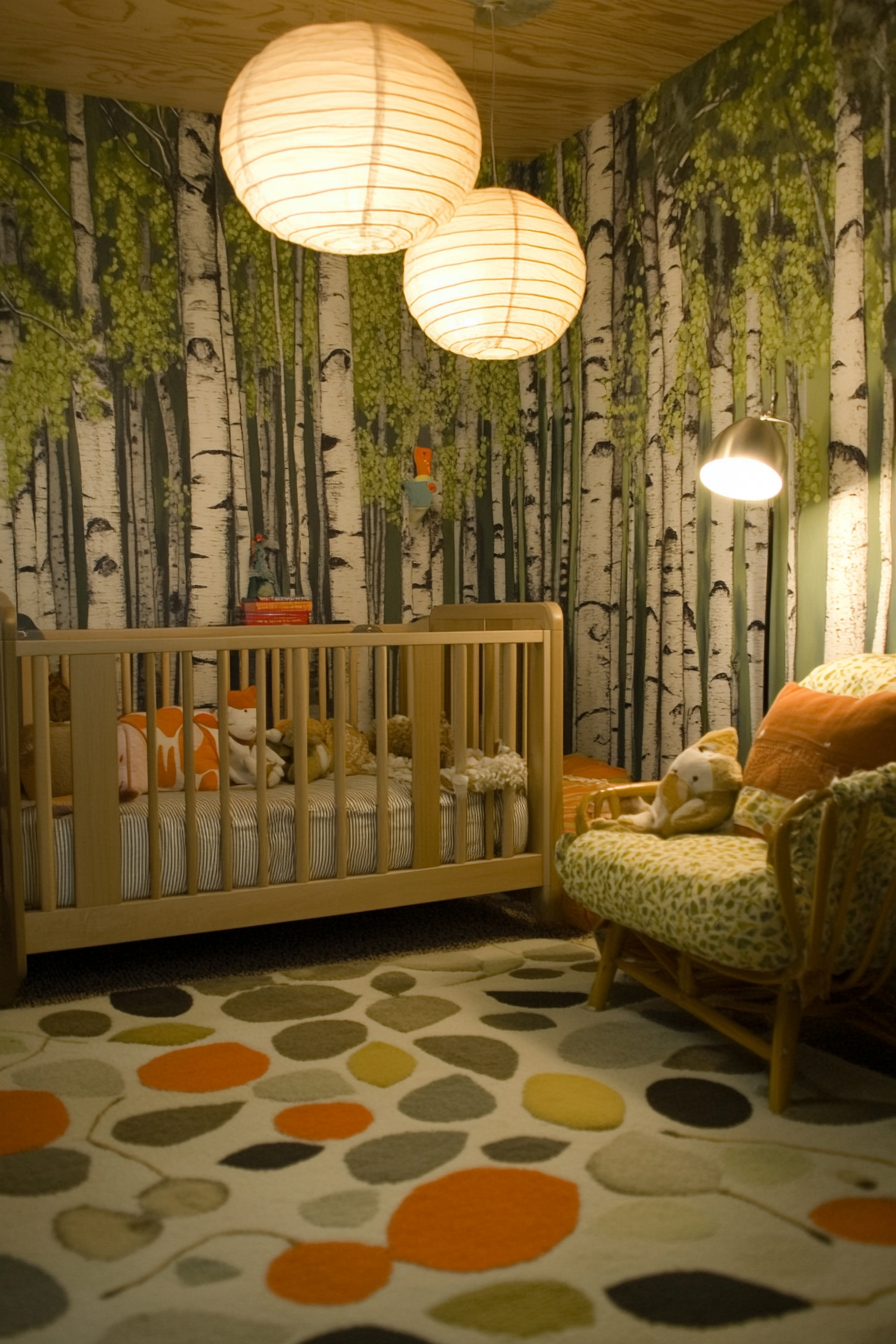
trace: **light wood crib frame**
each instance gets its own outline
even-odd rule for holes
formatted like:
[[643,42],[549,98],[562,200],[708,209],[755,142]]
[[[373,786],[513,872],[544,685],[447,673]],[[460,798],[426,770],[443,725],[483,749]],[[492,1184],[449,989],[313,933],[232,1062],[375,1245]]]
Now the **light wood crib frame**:
[[[11,1001],[26,970],[26,954],[241,927],[507,891],[527,890],[549,905],[560,893],[552,850],[562,827],[562,613],[553,603],[468,604],[436,607],[430,617],[407,625],[353,630],[341,625],[54,631],[32,638],[19,637],[13,605],[0,594],[0,844],[2,848],[0,947],[0,1005]],[[257,878],[253,885],[234,887],[228,736],[219,732],[221,890],[199,890],[195,780],[185,768],[184,817],[187,881],[182,894],[162,895],[160,878],[159,793],[155,770],[148,770],[149,897],[122,900],[117,723],[121,713],[146,711],[149,761],[156,760],[156,710],[165,704],[180,704],[187,723],[199,707],[194,689],[196,670],[216,687],[215,703],[226,706],[233,665],[239,664],[238,686],[257,686],[256,726],[260,737],[274,719],[295,716],[295,761],[305,760],[307,716],[333,717],[336,877],[310,879],[307,772],[297,769],[294,787],[295,880],[272,883],[269,870],[268,787],[263,769],[254,785],[258,844]],[[410,716],[412,727],[413,866],[389,870],[388,756],[385,734],[378,735],[376,758],[376,872],[348,876],[348,817],[344,744],[347,723],[365,727],[397,710]],[[501,853],[494,853],[495,793],[485,795],[485,858],[466,859],[466,797],[460,790],[455,806],[454,862],[440,863],[440,713],[451,721],[457,758],[476,746],[491,756],[500,740],[523,755],[528,766],[528,836],[525,852],[513,854],[512,790],[504,797]],[[58,909],[51,769],[49,675],[59,668],[70,689],[74,906]],[[23,807],[35,807],[39,909],[25,909]],[[36,800],[23,803],[19,767],[20,728],[33,723]]]

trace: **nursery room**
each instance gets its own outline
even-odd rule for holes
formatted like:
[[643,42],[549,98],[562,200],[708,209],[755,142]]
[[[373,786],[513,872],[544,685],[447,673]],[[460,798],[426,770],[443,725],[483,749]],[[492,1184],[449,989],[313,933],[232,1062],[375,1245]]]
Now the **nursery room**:
[[381,0],[0,0],[0,1336],[49,1344],[436,1344],[530,1339],[589,1344],[734,1337],[756,1344],[889,1344],[896,1326],[896,597],[893,582],[896,319],[894,284],[896,9],[892,0],[692,0]]

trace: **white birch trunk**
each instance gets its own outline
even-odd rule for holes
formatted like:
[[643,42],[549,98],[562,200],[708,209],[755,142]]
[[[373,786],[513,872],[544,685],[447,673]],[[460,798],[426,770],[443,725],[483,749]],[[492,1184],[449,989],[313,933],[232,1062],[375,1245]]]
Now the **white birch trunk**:
[[142,628],[154,628],[158,623],[153,525],[153,507],[151,495],[148,491],[146,470],[149,454],[144,435],[143,396],[141,387],[128,387],[127,392],[128,416],[128,430],[127,437],[130,485],[130,496],[132,508],[131,529],[133,544],[133,562],[131,572],[132,596],[132,623]]
[[38,615],[36,622],[40,628],[53,630],[56,626],[56,616],[50,556],[49,521],[49,443],[45,427],[42,427],[34,458],[34,486],[35,561],[37,580]]
[[284,559],[284,575],[287,581],[289,594],[296,594],[299,570],[298,552],[296,548],[295,503],[292,497],[292,486],[289,467],[289,440],[286,415],[286,370],[281,321],[279,265],[275,236],[271,233],[270,241],[275,326],[277,337],[280,383],[280,401],[279,416],[283,450],[283,480],[278,483],[278,492],[282,491],[285,501],[285,533],[286,555]]
[[216,208],[215,217],[218,271],[220,288],[221,345],[226,391],[229,435],[227,440],[230,456],[233,537],[231,563],[232,596],[235,603],[246,595],[251,541],[251,519],[249,507],[247,439],[244,430],[243,402],[239,385],[226,240],[220,213]]
[[[792,470],[787,473],[786,484],[788,505],[787,542],[787,574],[785,608],[785,676],[792,681],[795,677],[797,624],[797,537],[798,515],[796,491],[796,471]],[[800,403],[798,373],[793,361],[787,361],[787,394],[788,418],[793,429],[785,428],[785,432],[791,439],[787,458],[793,463],[795,456],[794,439],[802,434],[802,409]]]
[[541,601],[543,596],[543,573],[544,559],[540,542],[541,493],[539,467],[538,380],[536,358],[518,361],[523,439],[523,475],[524,515],[521,525],[524,531],[523,544],[525,549],[526,573],[526,600]]
[[641,771],[640,778],[657,779],[661,744],[663,660],[661,634],[664,532],[663,475],[665,454],[661,423],[665,379],[655,187],[652,175],[648,173],[641,178],[642,203],[641,232],[645,272],[645,291],[648,351],[644,468],[646,524],[646,644]]
[[553,531],[554,467],[553,421],[555,411],[553,362],[558,355],[555,347],[549,347],[544,353],[545,370],[544,387],[544,441],[539,443],[539,456],[544,458],[544,483],[541,498],[541,515],[540,522],[543,556],[543,600],[558,600],[559,558],[555,551]]
[[583,424],[581,520],[579,542],[575,661],[575,750],[609,762],[612,753],[610,689],[612,681],[610,629],[612,550],[613,431],[609,420],[611,385],[613,274],[613,119],[608,115],[595,121],[584,134],[586,217],[590,227],[586,246],[587,284],[582,308]]
[[[59,458],[61,449],[59,444],[51,444],[48,461],[49,473],[48,487],[49,503],[49,551],[57,629],[69,629],[76,625],[76,613],[72,609],[69,560],[66,551],[66,525],[68,521],[64,507],[67,494],[64,490]],[[0,468],[5,467],[5,456],[0,447]],[[0,590],[4,586],[0,576]],[[0,481],[0,492],[4,482]]]
[[[744,537],[746,570],[747,644],[749,663],[751,732],[754,737],[762,718],[766,641],[766,611],[769,505],[766,501],[748,502],[744,503]],[[747,416],[758,416],[762,409],[761,376],[761,324],[759,291],[754,284],[747,289],[745,307],[745,407]]]
[[701,735],[702,717],[702,690],[696,619],[698,603],[697,486],[699,419],[698,384],[694,375],[689,374],[685,385],[682,442],[681,505],[682,573],[683,736],[686,747]]
[[[401,585],[403,621],[408,622],[413,619],[414,603],[414,567],[420,565],[423,541],[419,524],[411,525],[408,502],[406,495],[402,502],[402,581]],[[403,301],[400,305],[400,355],[403,379],[407,385],[411,382],[413,359],[411,332],[411,316]],[[411,453],[410,460],[401,462],[401,474],[403,479],[415,473],[415,464]]]
[[[230,438],[230,410],[223,354],[214,181],[215,120],[210,114],[184,111],[179,114],[178,150],[177,223],[190,440],[190,498],[189,625],[226,623],[228,619],[228,596],[233,540],[233,505]],[[205,703],[214,693],[214,668],[210,665],[201,667],[202,685],[197,687],[197,703]]]
[[[12,603],[16,603],[16,573],[15,564],[14,519],[9,497],[9,476],[6,443],[0,438],[0,590]],[[10,373],[15,351],[16,337],[15,320],[11,312],[4,307],[0,322],[0,380]],[[14,211],[5,201],[0,206],[0,266],[16,264]]]
[[[560,493],[560,535],[555,541],[558,558],[558,578],[556,588],[558,599],[568,612],[569,573],[571,558],[569,552],[569,544],[571,536],[572,440],[572,407],[570,351],[568,334],[564,333],[559,343],[559,353],[561,373],[562,439],[563,448],[562,463],[562,485]],[[574,612],[567,618],[574,621]],[[555,414],[559,413],[559,408],[555,408]]]
[[294,249],[294,284],[295,344],[293,353],[295,384],[294,454],[296,475],[295,526],[298,563],[298,590],[303,597],[309,597],[311,592],[308,562],[309,540],[308,509],[305,458],[304,338],[303,286],[304,282],[304,249],[297,245]]
[[319,257],[319,306],[321,418],[321,452],[324,463],[325,514],[329,545],[329,580],[333,619],[363,623],[367,617],[367,604],[359,468],[355,439],[350,304],[348,266],[344,256],[322,253]]
[[[685,711],[683,636],[684,632],[681,508],[680,502],[683,485],[683,447],[680,439],[674,443],[665,443],[663,457],[662,607],[660,621],[661,673],[658,778],[663,776],[672,760],[684,747]],[[684,320],[682,269],[676,234],[678,219],[673,188],[661,168],[657,171],[657,249],[660,280],[664,385],[663,390],[664,408],[682,394],[679,376],[679,332]]]
[[187,605],[185,537],[187,503],[183,482],[183,471],[176,415],[162,374],[154,373],[154,380],[166,444],[167,473],[165,480],[165,496],[168,521],[168,608],[164,625],[181,625],[185,623]]
[[[735,722],[736,690],[732,667],[733,643],[733,502],[718,494],[710,493],[712,519],[709,612],[708,708],[710,730],[726,727]],[[734,401],[730,319],[727,309],[716,318],[710,352],[711,431],[713,437],[732,422]]]
[[65,117],[69,156],[69,181],[79,310],[90,319],[92,330],[91,361],[101,393],[101,417],[89,419],[81,387],[73,386],[73,403],[81,472],[88,594],[88,627],[123,628],[126,622],[120,498],[116,466],[116,439],[114,409],[110,394],[111,380],[103,333],[96,240],[89,179],[83,96],[68,93],[65,97]]
[[36,625],[40,625],[40,603],[36,543],[34,497],[34,462],[28,468],[25,482],[18,490],[12,505],[16,571],[16,603],[18,611],[28,616]]
[[838,70],[834,98],[835,127],[834,258],[831,340],[831,392],[829,497],[825,661],[864,651],[867,592],[865,580],[868,542],[868,487],[867,464],[868,418],[864,318],[864,200],[862,123],[857,103],[844,87],[842,73]]
[[504,482],[503,455],[503,447],[494,417],[491,418],[492,429],[490,451],[491,492],[494,541],[494,592],[496,601],[506,601],[506,573],[505,562],[507,545],[512,546],[512,537],[508,539],[505,530],[503,491]]
[[[881,459],[879,483],[879,527],[881,562],[881,574],[872,651],[879,653],[886,651],[893,575],[892,494],[894,451],[896,447],[896,404],[896,381],[885,367],[882,371],[883,390]],[[885,73],[882,94],[882,126],[884,151],[881,156],[883,177],[883,234],[882,261],[883,283],[882,307],[885,313],[893,297],[892,201],[890,167],[890,151],[892,144],[892,126],[890,86]],[[875,56],[882,70],[886,71],[886,29],[882,29],[878,39],[880,57]],[[881,332],[881,348],[885,343],[885,334]]]

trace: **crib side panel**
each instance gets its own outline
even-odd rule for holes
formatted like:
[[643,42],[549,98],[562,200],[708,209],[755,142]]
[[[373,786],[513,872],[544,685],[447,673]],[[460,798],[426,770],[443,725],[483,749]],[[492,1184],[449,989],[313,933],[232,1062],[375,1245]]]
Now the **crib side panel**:
[[10,1003],[26,970],[26,949],[23,899],[23,862],[19,768],[19,673],[16,650],[17,637],[15,609],[4,595],[0,594],[0,693],[3,697],[0,712],[0,1000],[0,1007]]
[[114,654],[72,655],[70,662],[72,777],[75,888],[77,905],[81,907],[116,904],[121,900],[121,849],[118,790],[118,746],[117,742],[118,686],[116,658]]

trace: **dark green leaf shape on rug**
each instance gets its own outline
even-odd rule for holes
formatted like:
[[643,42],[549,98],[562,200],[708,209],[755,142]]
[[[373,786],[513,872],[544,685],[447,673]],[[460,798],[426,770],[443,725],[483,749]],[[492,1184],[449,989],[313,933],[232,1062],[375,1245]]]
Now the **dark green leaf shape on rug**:
[[727,1074],[752,1074],[764,1072],[767,1066],[760,1058],[744,1048],[734,1044],[712,1045],[708,1044],[686,1046],[676,1051],[663,1062],[663,1068]]
[[184,1046],[206,1038],[214,1033],[214,1028],[202,1027],[188,1023],[174,1022],[164,1022],[127,1029],[112,1036],[110,1040],[117,1042],[165,1047]]
[[272,1045],[284,1057],[297,1061],[307,1061],[331,1058],[339,1055],[365,1041],[368,1033],[367,1026],[351,1020],[317,1021],[292,1026],[281,1031],[273,1037]]
[[[607,1006],[611,1009],[637,1004],[656,997],[652,991],[633,981],[620,979],[618,975],[610,990]],[[593,975],[596,971],[597,961],[590,963],[587,968]],[[587,969],[582,963],[578,968],[574,966],[569,969]]]
[[645,1095],[650,1106],[658,1113],[676,1122],[699,1128],[731,1128],[743,1123],[753,1115],[753,1106],[742,1093],[724,1084],[702,1079],[676,1077],[657,1081],[649,1085]]
[[393,1184],[418,1178],[454,1159],[466,1145],[467,1135],[458,1131],[412,1132],[389,1135],[368,1141],[349,1151],[345,1156],[346,1164],[354,1177],[368,1184]]
[[514,1007],[538,1009],[558,1009],[572,1007],[586,1002],[588,996],[584,993],[571,991],[534,991],[498,990],[496,991],[487,991],[488,995],[501,1004]]
[[115,991],[109,995],[110,1003],[119,1011],[135,1016],[150,1018],[168,1018],[181,1016],[193,1006],[193,998],[187,991],[177,986],[163,986],[155,988]]
[[38,1027],[50,1037],[96,1037],[104,1034],[112,1027],[112,1019],[105,1013],[90,1010],[74,1009],[67,1009],[51,1013],[39,1019]]
[[195,1106],[188,1106],[152,1111],[127,1117],[117,1122],[112,1131],[112,1137],[121,1142],[157,1147],[176,1145],[209,1133],[219,1128],[235,1116],[245,1103],[239,1101]]
[[501,1334],[522,1338],[578,1327],[587,1327],[594,1324],[594,1309],[590,1300],[579,1290],[561,1282],[547,1280],[499,1283],[449,1298],[429,1310],[429,1315],[442,1322],[492,1334]]
[[88,1205],[60,1211],[53,1221],[54,1234],[63,1246],[87,1259],[107,1261],[119,1260],[144,1248],[160,1235],[163,1225],[160,1220],[147,1213],[134,1213]]
[[229,1199],[229,1188],[221,1182],[198,1178],[181,1177],[163,1179],[140,1193],[138,1198],[144,1209],[160,1217],[190,1217],[215,1211]]
[[236,1267],[224,1261],[195,1256],[182,1259],[175,1264],[175,1271],[178,1278],[185,1286],[192,1287],[218,1282],[222,1282],[240,1275],[242,1271]]
[[272,985],[240,994],[221,1005],[222,1011],[230,1017],[247,1022],[269,1022],[322,1017],[345,1011],[357,1001],[358,996],[332,986],[316,985]]
[[645,1321],[695,1329],[702,1329],[743,1323],[751,1320],[779,1317],[808,1308],[813,1304],[803,1298],[781,1292],[753,1282],[701,1270],[697,1271],[670,1271],[623,1281],[605,1289],[607,1295],[616,1306]]
[[645,1019],[674,1031],[697,1034],[706,1032],[711,1029],[698,1018],[683,1010],[673,1008],[669,1009],[658,1007],[649,1007],[638,1010]]
[[399,1104],[398,1110],[412,1119],[441,1123],[478,1119],[494,1111],[497,1104],[494,1098],[481,1086],[465,1075],[456,1074],[427,1084],[407,1094]]
[[361,978],[371,974],[379,963],[375,960],[367,960],[314,965],[309,967],[295,967],[283,970],[282,974],[293,980],[337,981]]
[[75,1188],[86,1180],[90,1170],[90,1156],[68,1148],[47,1147],[0,1156],[0,1194],[11,1196],[33,1196],[57,1193]]
[[656,1062],[662,1059],[674,1038],[650,1024],[638,1021],[605,1020],[579,1029],[564,1037],[558,1047],[558,1055],[566,1062],[595,1069],[612,1068],[630,1068]]
[[283,1325],[209,1312],[169,1309],[156,1312],[146,1312],[116,1321],[94,1344],[285,1344],[295,1338],[294,1329]]
[[541,1137],[522,1135],[499,1140],[483,1145],[481,1152],[494,1161],[511,1164],[530,1164],[546,1161],[560,1154],[569,1146],[568,1142]]
[[17,1084],[23,1088],[54,1092],[57,1096],[74,1097],[116,1097],[125,1091],[125,1082],[120,1072],[107,1062],[97,1059],[83,1058],[45,1063],[32,1064],[13,1070],[12,1076]]
[[513,1076],[519,1064],[519,1055],[515,1049],[502,1041],[483,1036],[461,1035],[419,1037],[414,1042],[418,1047],[453,1067],[459,1067],[500,1080],[507,1080]]
[[580,960],[584,952],[580,945],[571,945],[556,944],[548,947],[526,950],[525,955],[528,960],[567,963],[572,963]]
[[786,1120],[819,1125],[853,1125],[864,1124],[892,1118],[896,1113],[896,1106],[892,1103],[854,1098],[818,1098],[791,1102],[781,1117]]
[[358,1325],[340,1328],[302,1340],[302,1344],[430,1344],[423,1337],[372,1325]]
[[10,1255],[0,1254],[0,1338],[10,1338],[26,1331],[42,1328],[56,1320],[68,1309],[69,1300],[62,1286],[43,1269]]
[[374,977],[371,982],[371,986],[379,992],[388,995],[399,995],[415,987],[417,982],[415,977],[403,971],[386,971]]
[[[596,973],[598,962],[596,958],[592,958],[581,961],[578,961],[570,964],[567,969],[576,972],[583,973]],[[643,990],[645,996],[651,992]],[[638,986],[639,989],[643,987]]]
[[457,1013],[460,1009],[458,1004],[443,998],[422,995],[389,997],[376,1001],[366,1009],[366,1015],[379,1024],[403,1033],[420,1030]]
[[485,1015],[480,1018],[483,1024],[495,1029],[509,1031],[529,1031],[544,1030],[555,1027],[556,1023],[550,1018],[542,1014],[520,1011],[516,1012],[489,1014]]
[[308,1160],[323,1151],[323,1145],[310,1144],[294,1141],[273,1141],[251,1145],[220,1159],[220,1164],[241,1169],[259,1171],[281,1170]]
[[511,978],[515,978],[529,980],[540,980],[557,978],[562,977],[563,971],[546,967],[525,967],[510,972]]
[[201,994],[208,996],[224,997],[263,986],[272,984],[273,980],[270,974],[240,976],[236,975],[211,978],[192,982],[192,987]]

